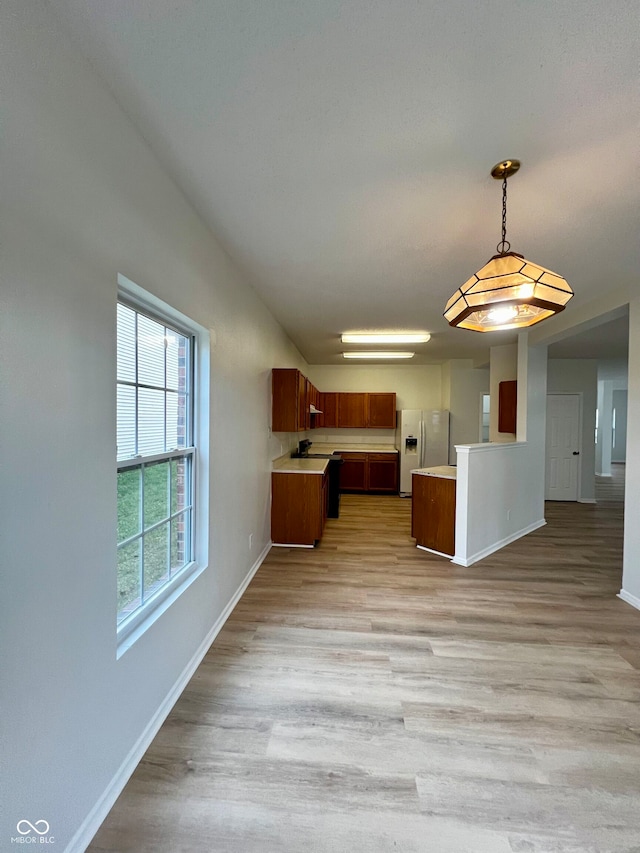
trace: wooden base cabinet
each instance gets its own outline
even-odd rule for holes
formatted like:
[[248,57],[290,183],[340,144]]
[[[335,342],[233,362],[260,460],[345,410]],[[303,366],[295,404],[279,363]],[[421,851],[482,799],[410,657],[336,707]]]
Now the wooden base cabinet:
[[367,454],[361,453],[349,453],[341,452],[340,455],[343,459],[343,463],[340,467],[340,489],[347,491],[367,491]]
[[321,538],[327,516],[328,496],[328,474],[283,473],[272,472],[271,538],[274,543],[312,546]]
[[455,479],[412,474],[412,535],[416,540],[416,544],[452,557],[455,553],[455,527],[456,483]]
[[367,464],[368,490],[371,491],[397,493],[398,489],[398,454],[367,454]]
[[398,492],[398,455],[394,453],[358,453],[340,452],[344,464],[340,467],[340,485],[341,491],[356,491],[363,492],[374,491],[394,494]]

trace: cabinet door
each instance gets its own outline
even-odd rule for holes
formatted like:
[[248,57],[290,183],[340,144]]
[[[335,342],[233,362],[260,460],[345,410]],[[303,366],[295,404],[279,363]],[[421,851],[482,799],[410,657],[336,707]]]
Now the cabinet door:
[[321,538],[324,518],[323,499],[323,476],[319,474],[282,473],[272,472],[271,536],[274,543],[289,544],[312,545]]
[[499,382],[498,432],[503,433],[516,433],[517,409],[517,380]]
[[398,489],[398,458],[397,454],[367,454],[368,466],[368,490],[393,493],[397,493]]
[[396,393],[369,393],[367,396],[367,426],[370,428],[376,428],[395,429],[396,425]]
[[[319,402],[320,395],[318,391],[312,383],[309,383],[309,404],[312,405],[317,409],[321,409]],[[310,413],[309,417],[310,419],[310,428],[313,429],[319,426],[319,421],[320,415]]]
[[272,372],[272,431],[277,432],[294,432],[305,427],[299,427],[299,395],[301,383],[305,379],[296,368],[274,368]]
[[340,392],[338,395],[338,421],[337,426],[341,428],[362,428],[366,427],[367,393],[362,393]]
[[455,552],[455,500],[456,480],[415,474],[412,478],[412,534],[417,544],[440,553],[453,556]]
[[309,388],[310,384],[308,379],[298,372],[298,422],[297,431],[303,431],[309,429],[310,425],[309,402]]
[[322,505],[322,528],[324,529],[328,513],[328,471],[324,473],[322,480],[322,497],[321,501]]
[[317,416],[318,422],[318,427],[331,428],[337,427],[337,400],[338,394],[335,392],[320,392],[319,397],[319,408],[323,414]]
[[340,468],[340,491],[366,491],[367,487],[367,454],[363,453],[341,453],[343,463]]

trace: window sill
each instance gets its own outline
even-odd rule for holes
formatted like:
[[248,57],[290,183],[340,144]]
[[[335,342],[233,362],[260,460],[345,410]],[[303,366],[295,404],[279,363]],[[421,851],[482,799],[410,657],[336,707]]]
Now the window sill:
[[117,628],[117,640],[116,659],[120,659],[124,654],[184,592],[202,573],[208,566],[193,562],[186,566],[173,578],[160,589],[141,607],[120,623]]

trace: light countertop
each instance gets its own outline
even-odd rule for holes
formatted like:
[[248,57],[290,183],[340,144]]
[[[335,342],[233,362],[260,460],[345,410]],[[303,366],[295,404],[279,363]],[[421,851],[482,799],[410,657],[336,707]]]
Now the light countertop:
[[415,469],[410,472],[413,474],[437,477],[456,480],[457,476],[457,468],[454,466],[436,466],[428,468]]
[[329,459],[303,458],[282,458],[274,461],[272,469],[273,473],[296,473],[323,474],[329,462]]
[[[284,456],[273,461],[272,468],[273,473],[304,473],[323,474],[330,460],[326,459]],[[397,454],[395,447],[387,444],[380,444],[346,443],[342,442],[334,443],[314,443],[309,450],[311,454],[316,453],[329,454],[343,452],[382,453]]]
[[374,453],[388,453],[397,454],[397,450],[393,445],[385,444],[349,443],[339,441],[330,443],[326,442],[313,442],[309,450],[309,454],[318,453],[351,452]]

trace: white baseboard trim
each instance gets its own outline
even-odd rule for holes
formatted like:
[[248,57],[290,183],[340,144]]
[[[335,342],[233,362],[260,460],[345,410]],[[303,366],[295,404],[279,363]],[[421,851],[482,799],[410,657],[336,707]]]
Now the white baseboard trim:
[[638,610],[640,610],[640,598],[630,593],[623,589],[621,589],[617,596],[618,597]]
[[595,498],[579,498],[577,502],[578,502],[582,504],[596,504],[597,502]]
[[450,560],[452,557],[452,555],[432,549],[425,546],[420,545],[416,545],[416,548],[439,556],[445,557]]
[[272,543],[269,541],[216,621],[190,660],[124,760],[119,769],[66,848],[65,853],[84,853],[167,717],[218,634],[231,614],[247,587],[271,549]]
[[452,560],[453,563],[464,567],[470,566],[518,539],[546,525],[546,521],[541,519],[514,533],[478,552],[470,557],[465,559],[454,556]]

